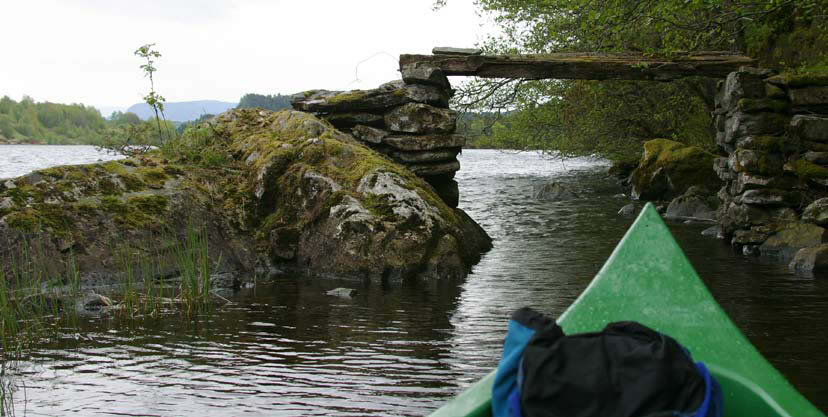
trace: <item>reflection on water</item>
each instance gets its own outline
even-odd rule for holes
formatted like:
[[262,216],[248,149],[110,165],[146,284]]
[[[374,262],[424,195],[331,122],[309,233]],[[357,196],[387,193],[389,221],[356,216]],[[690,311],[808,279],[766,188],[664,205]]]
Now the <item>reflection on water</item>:
[[[166,416],[307,415],[424,415],[489,371],[497,361],[507,318],[514,309],[528,305],[558,316],[575,299],[603,263],[632,221],[614,214],[629,201],[612,196],[620,191],[602,173],[606,166],[591,160],[567,160],[566,167],[533,155],[466,150],[458,177],[461,189],[461,206],[491,234],[496,244],[463,283],[411,283],[392,288],[284,276],[231,297],[234,303],[190,321],[174,318],[137,320],[129,325],[106,318],[92,318],[83,323],[79,332],[68,330],[61,341],[37,348],[25,376],[28,415],[162,415]],[[784,266],[759,264],[753,259],[735,256],[726,244],[699,235],[702,225],[672,225],[675,236],[724,308],[757,346],[792,382],[820,407],[828,409],[828,392],[824,376],[828,371],[828,278],[796,278]],[[565,203],[532,201],[532,186],[555,178],[583,198]],[[326,289],[358,285],[359,292],[352,300],[325,296]]]

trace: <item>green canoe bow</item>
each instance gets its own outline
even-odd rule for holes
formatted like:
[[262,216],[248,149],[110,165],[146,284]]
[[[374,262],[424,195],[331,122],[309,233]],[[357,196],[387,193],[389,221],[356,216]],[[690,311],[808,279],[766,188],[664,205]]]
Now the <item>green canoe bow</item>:
[[[589,286],[557,321],[567,334],[598,331],[610,322],[629,320],[637,321],[673,337],[690,350],[695,360],[704,362],[722,386],[726,417],[744,416],[763,417],[816,417],[824,415],[795,389],[752,345],[732,322],[710,294],[653,206],[649,202]],[[432,414],[431,417],[491,416],[491,392],[495,371],[486,376]]]

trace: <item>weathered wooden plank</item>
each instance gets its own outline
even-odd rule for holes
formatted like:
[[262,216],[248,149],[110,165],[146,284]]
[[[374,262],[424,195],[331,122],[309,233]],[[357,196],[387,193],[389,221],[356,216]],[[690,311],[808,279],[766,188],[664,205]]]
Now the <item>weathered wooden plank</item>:
[[490,78],[508,78],[541,79],[645,80],[668,81],[690,76],[699,76],[721,78],[743,66],[753,65],[757,61],[752,58],[727,52],[700,52],[677,57],[669,58],[650,57],[638,54],[580,53],[563,53],[536,55],[416,55],[406,54],[400,55],[400,70],[405,74],[408,69],[428,66],[440,69],[446,76],[474,76]]

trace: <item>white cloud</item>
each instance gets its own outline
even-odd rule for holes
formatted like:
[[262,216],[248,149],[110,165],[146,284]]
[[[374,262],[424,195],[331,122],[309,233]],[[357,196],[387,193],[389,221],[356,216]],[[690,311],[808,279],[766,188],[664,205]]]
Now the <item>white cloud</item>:
[[0,36],[4,41],[0,66],[0,93],[18,99],[25,93],[39,101],[76,102],[98,106],[126,106],[140,101],[148,86],[139,68],[140,60],[132,54],[139,45],[155,42],[163,55],[157,62],[157,90],[170,101],[209,99],[236,101],[243,93],[289,93],[315,88],[341,89],[352,88],[371,88],[398,77],[396,57],[401,53],[428,53],[433,46],[470,46],[482,39],[489,26],[482,26],[471,0],[450,1],[447,7],[437,12],[431,10],[432,0],[332,0],[278,1],[158,0],[124,1],[102,0],[62,1],[30,0],[26,1],[0,0],[1,15]]

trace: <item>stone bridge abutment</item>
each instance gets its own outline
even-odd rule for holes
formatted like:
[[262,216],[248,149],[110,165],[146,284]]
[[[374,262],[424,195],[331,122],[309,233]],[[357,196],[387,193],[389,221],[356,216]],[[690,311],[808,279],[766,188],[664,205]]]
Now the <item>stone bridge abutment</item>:
[[466,139],[455,133],[457,114],[448,107],[453,91],[448,76],[475,76],[492,78],[626,80],[670,81],[691,76],[721,78],[715,111],[717,133],[716,142],[727,156],[716,160],[714,170],[726,184],[718,193],[720,199],[719,222],[734,244],[757,248],[778,232],[780,222],[797,222],[802,219],[806,203],[828,186],[828,78],[781,76],[770,70],[753,68],[754,59],[723,52],[707,52],[665,59],[633,54],[566,53],[544,55],[484,56],[477,49],[435,48],[432,55],[400,55],[401,80],[390,82],[372,90],[337,91],[315,90],[294,95],[291,103],[295,109],[314,113],[378,151],[405,165],[432,185],[445,202],[456,208],[459,196],[454,176],[461,166],[456,158]]

